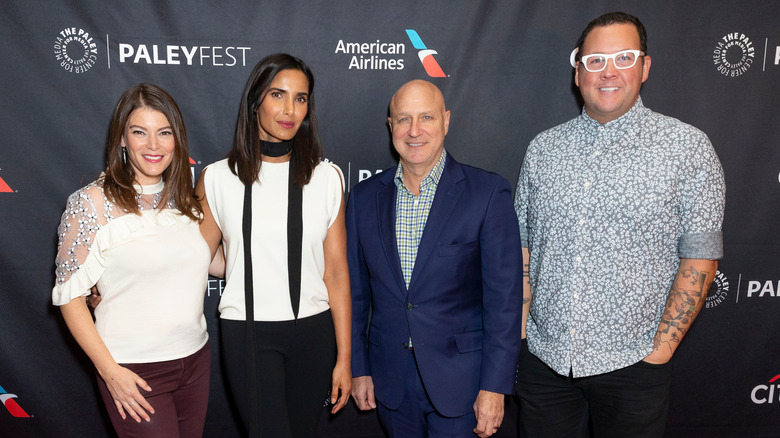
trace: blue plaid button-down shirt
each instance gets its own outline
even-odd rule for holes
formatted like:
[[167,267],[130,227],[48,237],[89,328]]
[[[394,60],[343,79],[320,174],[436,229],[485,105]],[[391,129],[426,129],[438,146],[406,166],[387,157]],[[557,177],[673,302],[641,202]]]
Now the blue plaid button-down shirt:
[[446,159],[446,150],[443,150],[440,158],[431,171],[423,180],[420,185],[420,195],[417,196],[407,189],[403,181],[402,164],[398,164],[394,180],[397,187],[395,225],[396,239],[403,275],[407,289],[408,289],[417,254],[418,248],[444,167]]

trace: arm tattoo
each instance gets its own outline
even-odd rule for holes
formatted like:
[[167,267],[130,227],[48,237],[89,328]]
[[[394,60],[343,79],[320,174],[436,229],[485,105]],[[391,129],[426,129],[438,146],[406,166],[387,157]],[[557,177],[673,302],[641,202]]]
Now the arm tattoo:
[[[529,264],[524,262],[523,267],[523,275],[524,281],[530,281],[529,268]],[[531,297],[529,296],[524,296],[522,302],[523,306],[530,303],[531,301]],[[529,286],[530,288],[530,284],[529,282]]]
[[[678,344],[687,331],[690,324],[695,317],[701,301],[705,298],[709,285],[706,280],[709,273],[699,271],[690,265],[678,272],[669,295],[654,342],[654,350],[658,350],[663,345]],[[661,334],[666,334],[670,337],[665,340],[660,340]]]

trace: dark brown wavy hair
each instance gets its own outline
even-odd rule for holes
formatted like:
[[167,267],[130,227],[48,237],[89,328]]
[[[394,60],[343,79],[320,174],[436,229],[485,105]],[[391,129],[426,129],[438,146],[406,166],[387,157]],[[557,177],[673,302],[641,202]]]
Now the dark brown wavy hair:
[[158,86],[146,83],[141,83],[127,90],[120,98],[114,110],[109,129],[106,148],[107,166],[103,180],[104,191],[109,200],[131,213],[140,214],[140,209],[137,204],[136,191],[133,186],[135,179],[135,172],[131,164],[123,159],[121,140],[126,131],[130,116],[136,109],[146,108],[161,112],[167,119],[173,132],[175,143],[172,161],[162,174],[165,185],[161,195],[160,205],[165,205],[174,200],[177,211],[193,220],[200,221],[202,216],[202,208],[193,195],[193,186],[189,163],[187,136],[182,116],[178,106],[171,96]]
[[294,162],[296,183],[302,187],[310,181],[314,169],[322,158],[322,148],[318,133],[315,109],[314,88],[314,78],[310,69],[302,60],[288,54],[279,53],[268,56],[259,61],[250,74],[241,98],[233,146],[228,155],[228,163],[231,170],[245,185],[254,183],[258,178],[262,160],[261,156],[259,127],[255,112],[266,96],[272,82],[279,72],[290,69],[301,71],[308,79],[307,113],[293,139],[292,157]]

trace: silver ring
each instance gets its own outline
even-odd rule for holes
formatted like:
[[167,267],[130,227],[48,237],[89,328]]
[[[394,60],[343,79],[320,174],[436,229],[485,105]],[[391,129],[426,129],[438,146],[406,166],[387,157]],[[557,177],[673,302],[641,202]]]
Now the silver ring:
[[136,403],[135,400],[133,400],[127,404],[130,406],[132,406]]

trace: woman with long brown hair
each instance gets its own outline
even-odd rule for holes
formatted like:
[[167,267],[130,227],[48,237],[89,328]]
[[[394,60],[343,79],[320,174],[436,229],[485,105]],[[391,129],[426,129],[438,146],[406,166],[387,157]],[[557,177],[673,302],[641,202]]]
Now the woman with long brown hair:
[[[202,210],[193,197],[186,133],[180,110],[172,98],[162,88],[149,84],[139,84],[126,91],[117,103],[110,124],[106,150],[107,168],[99,178],[70,196],[60,224],[53,303],[58,306],[71,333],[96,367],[99,388],[113,425],[119,436],[202,436],[210,381],[210,350],[203,311],[203,300],[210,260],[209,248],[199,232]],[[102,296],[93,320],[84,299],[96,285]]]
[[351,389],[351,303],[347,265],[343,177],[338,166],[322,161],[313,94],[314,79],[309,67],[299,59],[286,54],[275,54],[262,59],[251,72],[242,96],[233,147],[226,159],[208,166],[197,185],[196,193],[203,206],[204,218],[201,229],[214,255],[222,241],[226,259],[226,285],[220,301],[222,348],[224,364],[229,384],[244,424],[250,436],[310,438],[314,436],[323,404],[333,403],[332,413],[346,405]]

